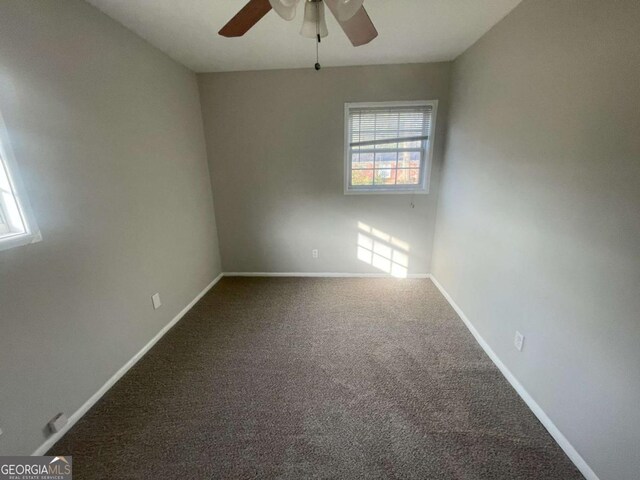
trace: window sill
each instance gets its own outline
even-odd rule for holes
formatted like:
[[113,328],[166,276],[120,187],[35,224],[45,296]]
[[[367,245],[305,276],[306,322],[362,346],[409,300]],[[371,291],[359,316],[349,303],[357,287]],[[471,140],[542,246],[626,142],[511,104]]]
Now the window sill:
[[19,234],[3,237],[5,238],[0,238],[0,251],[6,250],[17,247],[40,242],[43,239],[41,234],[39,231],[35,233]]
[[425,189],[408,190],[390,189],[345,189],[344,194],[347,195],[379,195],[377,194],[386,195],[403,195],[401,194],[410,195],[424,195],[429,194],[429,191]]

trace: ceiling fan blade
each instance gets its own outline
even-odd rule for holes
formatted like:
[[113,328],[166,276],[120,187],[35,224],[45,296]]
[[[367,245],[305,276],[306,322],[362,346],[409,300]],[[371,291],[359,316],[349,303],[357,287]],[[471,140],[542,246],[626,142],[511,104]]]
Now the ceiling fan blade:
[[250,0],[219,32],[220,35],[227,37],[238,37],[243,35],[251,28],[272,9],[269,0]]
[[368,43],[377,37],[378,33],[369,16],[364,7],[360,8],[353,17],[345,21],[339,21],[337,11],[337,0],[325,0],[325,2],[333,14],[352,44],[357,47]]

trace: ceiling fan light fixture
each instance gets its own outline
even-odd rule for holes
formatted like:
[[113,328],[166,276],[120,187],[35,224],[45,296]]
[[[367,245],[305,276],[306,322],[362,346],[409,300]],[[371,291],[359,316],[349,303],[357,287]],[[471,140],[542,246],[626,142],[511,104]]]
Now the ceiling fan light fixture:
[[338,20],[342,21],[346,21],[352,18],[363,5],[364,0],[337,0],[336,5],[336,12]]
[[297,5],[299,0],[269,0],[269,3],[279,16],[285,20],[290,21],[294,19],[295,17]]
[[325,4],[320,0],[307,0],[305,3],[304,19],[300,35],[309,38],[317,38],[318,33],[323,38],[328,35],[328,31],[325,18]]

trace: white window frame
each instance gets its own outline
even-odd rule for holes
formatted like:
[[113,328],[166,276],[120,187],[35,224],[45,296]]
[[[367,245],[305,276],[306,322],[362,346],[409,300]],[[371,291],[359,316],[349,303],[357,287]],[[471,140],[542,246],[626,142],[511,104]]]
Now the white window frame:
[[[418,101],[397,101],[345,103],[344,112],[344,195],[399,194],[428,194],[430,186],[433,149],[437,116],[438,100],[422,100]],[[420,168],[421,180],[417,185],[396,186],[398,185],[362,186],[355,187],[350,185],[351,171],[351,150],[350,141],[351,135],[349,118],[351,109],[359,108],[394,107],[407,107],[410,106],[432,106],[432,116],[428,132],[425,132],[427,139],[422,141],[422,163]]]
[[42,237],[26,194],[10,144],[8,132],[1,114],[0,115],[0,169],[3,169],[8,178],[12,195],[17,205],[22,222],[26,231],[10,235],[6,235],[0,238],[0,251],[41,241]]

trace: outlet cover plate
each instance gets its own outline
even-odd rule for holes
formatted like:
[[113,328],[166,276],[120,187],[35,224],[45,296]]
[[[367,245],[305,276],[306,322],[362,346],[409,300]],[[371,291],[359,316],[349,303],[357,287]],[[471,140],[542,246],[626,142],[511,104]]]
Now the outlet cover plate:
[[159,293],[155,293],[152,297],[152,302],[154,309],[157,309],[161,307],[162,306],[162,302],[161,302]]
[[514,341],[515,348],[519,351],[522,351],[524,343],[524,335],[523,335],[518,331],[516,331]]

